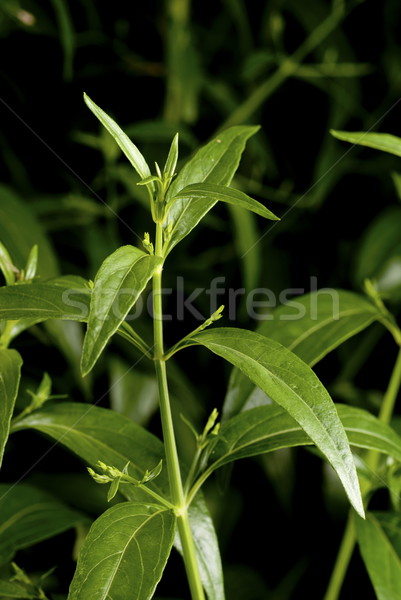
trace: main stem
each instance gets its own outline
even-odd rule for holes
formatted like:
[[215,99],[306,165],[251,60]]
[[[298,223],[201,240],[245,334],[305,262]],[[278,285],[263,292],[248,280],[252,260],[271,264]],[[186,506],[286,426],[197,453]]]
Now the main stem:
[[[182,547],[183,558],[190,588],[192,600],[205,600],[196,554],[194,542],[189,522],[188,509],[183,488],[176,444],[171,410],[164,354],[162,310],[162,272],[160,268],[153,276],[153,305],[155,366],[159,392],[159,398],[161,418],[171,495],[177,518],[177,524]],[[162,224],[156,223],[156,243],[155,252],[156,256],[162,256],[163,236]]]
[[[324,600],[337,600],[352,556],[356,541],[356,536],[354,520],[350,513],[336,561],[326,593]],[[378,418],[382,422],[386,424],[390,422],[393,412],[395,403],[401,384],[401,349],[400,349],[394,366],[388,387],[384,396]],[[379,459],[379,453],[376,451],[370,451],[366,458],[366,465],[374,472],[376,471]],[[365,486],[361,486],[361,490],[363,499],[367,500],[370,490],[370,485],[368,482]]]

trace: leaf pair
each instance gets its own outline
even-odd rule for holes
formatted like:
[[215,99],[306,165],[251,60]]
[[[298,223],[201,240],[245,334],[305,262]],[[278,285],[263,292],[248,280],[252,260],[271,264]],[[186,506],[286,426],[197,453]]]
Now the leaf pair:
[[[157,464],[164,456],[163,444],[159,439],[129,419],[113,411],[97,407],[74,403],[51,404],[46,404],[43,408],[15,423],[13,431],[32,429],[49,436],[55,441],[62,444],[77,455],[88,465],[95,467],[99,457],[108,464],[122,470],[129,460],[128,473],[137,480],[143,479],[147,466]],[[216,536],[212,521],[201,494],[198,494],[188,510],[201,572],[202,581],[210,600],[224,600],[224,593],[222,571]],[[101,524],[95,531],[107,530],[112,539],[115,532],[110,522],[115,522],[118,539],[123,542],[119,550],[123,550],[125,543],[122,537],[123,522],[128,523],[135,511],[144,510],[143,506],[149,506],[149,495],[141,488],[127,485],[120,488],[121,492],[129,502],[119,513],[114,511],[115,507],[110,508],[96,522]],[[147,485],[160,495],[169,498],[169,485],[166,468],[158,476]],[[147,545],[147,541],[154,548],[154,544],[160,543],[162,533],[151,526],[145,531],[149,534],[141,538],[141,544]],[[171,545],[169,536],[165,536],[160,551],[160,576]],[[145,568],[144,577],[150,584],[144,583],[144,594],[138,595],[138,599],[149,598],[145,593],[154,585],[154,575],[152,569]],[[93,537],[89,534],[90,553],[85,554],[85,570],[93,550],[94,558],[92,564],[96,569],[99,555],[95,545],[92,546]],[[104,572],[113,578],[116,556],[102,562]],[[152,522],[161,524],[165,520],[169,529],[171,524],[171,514],[163,511],[163,517],[158,517]],[[142,577],[131,564],[131,578]],[[109,519],[110,510],[112,515],[120,514],[122,518],[121,529],[119,519]],[[74,594],[85,600],[89,595],[78,595],[78,590],[74,582]],[[112,540],[103,545],[108,549],[114,544]],[[125,594],[118,596],[116,588],[113,597],[127,598]],[[97,593],[96,581],[93,581],[93,593]],[[125,561],[119,566],[126,573]],[[112,584],[118,586],[118,576]],[[133,537],[131,552],[136,544]],[[80,572],[78,581],[84,582]],[[103,599],[107,600],[107,591]],[[124,554],[124,560],[129,556]]]

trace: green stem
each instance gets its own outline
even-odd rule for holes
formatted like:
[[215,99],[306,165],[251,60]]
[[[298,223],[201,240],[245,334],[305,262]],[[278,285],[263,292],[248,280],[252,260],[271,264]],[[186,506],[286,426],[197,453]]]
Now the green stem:
[[[323,600],[337,600],[339,596],[349,563],[351,559],[356,541],[356,535],[352,512],[348,520],[336,561],[326,593]],[[401,384],[401,348],[398,354],[386,392],[384,396],[378,418],[382,423],[389,424],[393,413],[395,404]],[[376,451],[371,451],[367,453],[366,461],[366,465],[372,472],[376,472],[378,465],[380,454]],[[365,485],[361,486],[361,491],[363,499],[367,501],[371,489],[371,485],[368,481]]]
[[238,125],[247,121],[251,118],[253,114],[272,94],[286,79],[296,73],[300,65],[307,55],[317,47],[340,23],[344,16],[342,11],[334,8],[328,17],[314,30],[310,34],[300,46],[296,49],[292,55],[284,59],[278,68],[269,79],[260,84],[241,105],[237,107],[219,129],[222,130],[234,125]]
[[[192,600],[205,600],[204,593],[197,561],[195,547],[189,522],[188,509],[183,488],[176,444],[170,403],[164,354],[162,311],[162,273],[160,268],[153,276],[153,311],[155,355],[154,359],[158,385],[161,418],[171,495],[177,518],[177,524],[182,546],[182,550],[185,567],[191,592]],[[155,252],[156,256],[162,256],[163,238],[163,231],[161,223],[156,223],[156,243]]]
[[191,121],[193,115],[191,114],[192,110],[187,106],[186,98],[188,85],[186,78],[188,74],[186,66],[188,57],[191,53],[191,42],[189,30],[190,0],[167,0],[167,8],[168,26],[166,47],[167,61],[166,96],[164,111],[164,119],[171,123],[178,123],[181,121]]

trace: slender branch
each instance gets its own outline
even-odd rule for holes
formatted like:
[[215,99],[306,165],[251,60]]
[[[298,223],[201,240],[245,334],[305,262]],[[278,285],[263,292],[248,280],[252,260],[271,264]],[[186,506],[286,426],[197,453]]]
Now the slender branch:
[[[185,567],[191,592],[192,600],[206,600],[201,581],[193,537],[191,532],[187,506],[183,489],[171,411],[164,353],[162,310],[162,269],[160,268],[153,275],[153,310],[155,354],[154,359],[159,391],[160,410],[166,456],[166,460],[169,478],[171,495],[177,518],[177,524],[181,542]],[[161,223],[156,223],[156,241],[155,252],[156,256],[162,256],[163,244],[163,232]]]
[[284,59],[272,76],[258,86],[248,97],[244,102],[237,107],[219,129],[222,130],[234,125],[243,123],[250,119],[253,114],[272,94],[289,77],[295,74],[306,56],[316,48],[339,24],[344,17],[344,12],[333,6],[333,10],[327,18],[317,27],[313,30],[300,46],[296,49],[292,55]]

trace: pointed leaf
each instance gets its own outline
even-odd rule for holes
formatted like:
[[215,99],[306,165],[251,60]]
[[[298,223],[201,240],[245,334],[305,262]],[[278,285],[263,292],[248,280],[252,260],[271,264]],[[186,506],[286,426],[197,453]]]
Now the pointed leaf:
[[161,257],[151,256],[132,246],[123,246],[105,259],[96,276],[92,293],[88,323],[88,327],[84,341],[81,366],[83,375],[87,374],[93,367],[111,336],[115,333],[130,311],[155,271],[162,263]]
[[22,359],[17,351],[8,349],[0,349],[0,465],[1,467],[5,447],[9,434],[10,428],[10,424],[18,391],[20,378],[20,372],[22,364]]
[[[232,178],[238,167],[246,142],[260,128],[253,126],[236,126],[223,131],[218,137],[201,148],[186,164],[172,183],[168,191],[167,197],[168,201],[179,193],[182,189],[191,184],[203,182],[227,186],[231,183]],[[210,199],[199,204],[199,202],[192,203],[182,199],[173,202],[168,213],[164,226],[169,233],[169,239],[165,246],[165,256],[199,223],[203,217],[215,204],[216,200]]]
[[401,545],[401,518],[399,514],[385,514],[368,512],[366,516],[366,520],[356,519],[358,542],[363,559],[377,596],[377,600],[392,600],[401,597],[401,559],[400,555]]
[[[13,425],[13,432],[25,429],[33,429],[48,435],[57,443],[61,443],[75,453],[88,465],[94,467],[99,459],[122,470],[129,460],[128,474],[141,481],[147,468],[158,463],[164,456],[164,448],[162,442],[152,434],[129,419],[113,411],[93,406],[89,406],[77,403],[59,403],[52,405],[46,404],[44,408],[24,418]],[[223,578],[218,546],[212,520],[201,493],[199,492],[189,508],[189,514],[201,571],[202,582],[211,600],[220,600],[225,597],[220,595]],[[149,503],[149,495],[138,487],[122,485],[119,491],[130,501]],[[167,476],[167,469],[163,469],[159,476],[146,485],[165,497],[169,497],[169,484]]]
[[0,242],[0,272],[2,272],[4,278],[7,285],[12,285],[15,281],[16,274],[14,270],[12,260],[5,246]]
[[49,494],[30,485],[29,484],[0,484],[0,565],[10,561],[18,550],[29,547],[41,541],[54,536],[75,526],[79,523],[88,522],[87,517],[77,511],[70,508]]
[[222,185],[206,182],[189,185],[185,187],[175,196],[170,201],[174,203],[179,200],[193,203],[197,203],[201,206],[210,201],[222,201],[251,211],[261,216],[271,220],[280,220],[275,215],[262,204],[241,191]]
[[151,175],[150,170],[143,156],[138,149],[113,119],[112,119],[84,93],[84,99],[85,103],[115,140],[142,179],[143,179]]
[[176,133],[171,144],[169,152],[163,171],[163,175],[171,179],[175,174],[175,170],[177,165],[178,155],[178,143],[179,135],[180,134]]
[[[379,310],[363,296],[343,290],[329,289],[323,289],[312,293],[297,297],[276,309],[258,328],[258,333],[265,335],[285,346],[312,367],[327,354],[351,337],[364,329],[382,316]],[[260,396],[250,381],[237,368],[231,375],[223,410],[224,419],[240,411],[253,406],[256,398]]]
[[382,133],[358,132],[351,132],[331,130],[330,133],[337,139],[348,142],[352,144],[365,146],[393,154],[397,156],[401,156],[401,138],[390,134]]
[[137,600],[147,600],[151,598],[160,579],[171,550],[174,537],[176,519],[172,511],[168,511],[162,507],[155,505],[124,502],[109,509],[98,518],[92,526],[82,547],[74,577],[70,589],[68,600],[86,600],[90,598],[94,600],[127,600],[131,598]]
[[[223,465],[238,459],[253,456],[283,448],[312,444],[312,440],[295,420],[281,407],[272,404],[252,409],[235,416],[221,426],[219,433],[219,440],[214,447],[211,457],[210,472]],[[366,411],[345,405],[336,405],[338,414],[351,445],[356,447],[378,451],[393,457],[396,461],[401,461],[401,439],[391,427],[382,423],[375,417]]]
[[349,446],[348,440],[333,403],[327,391],[313,372],[304,362],[283,346],[254,332],[233,328],[223,328],[199,332],[191,339],[196,343],[201,344],[239,368],[259,387],[290,414],[301,426],[325,456],[338,474],[351,503],[359,514],[363,515],[364,511],[355,466]]

